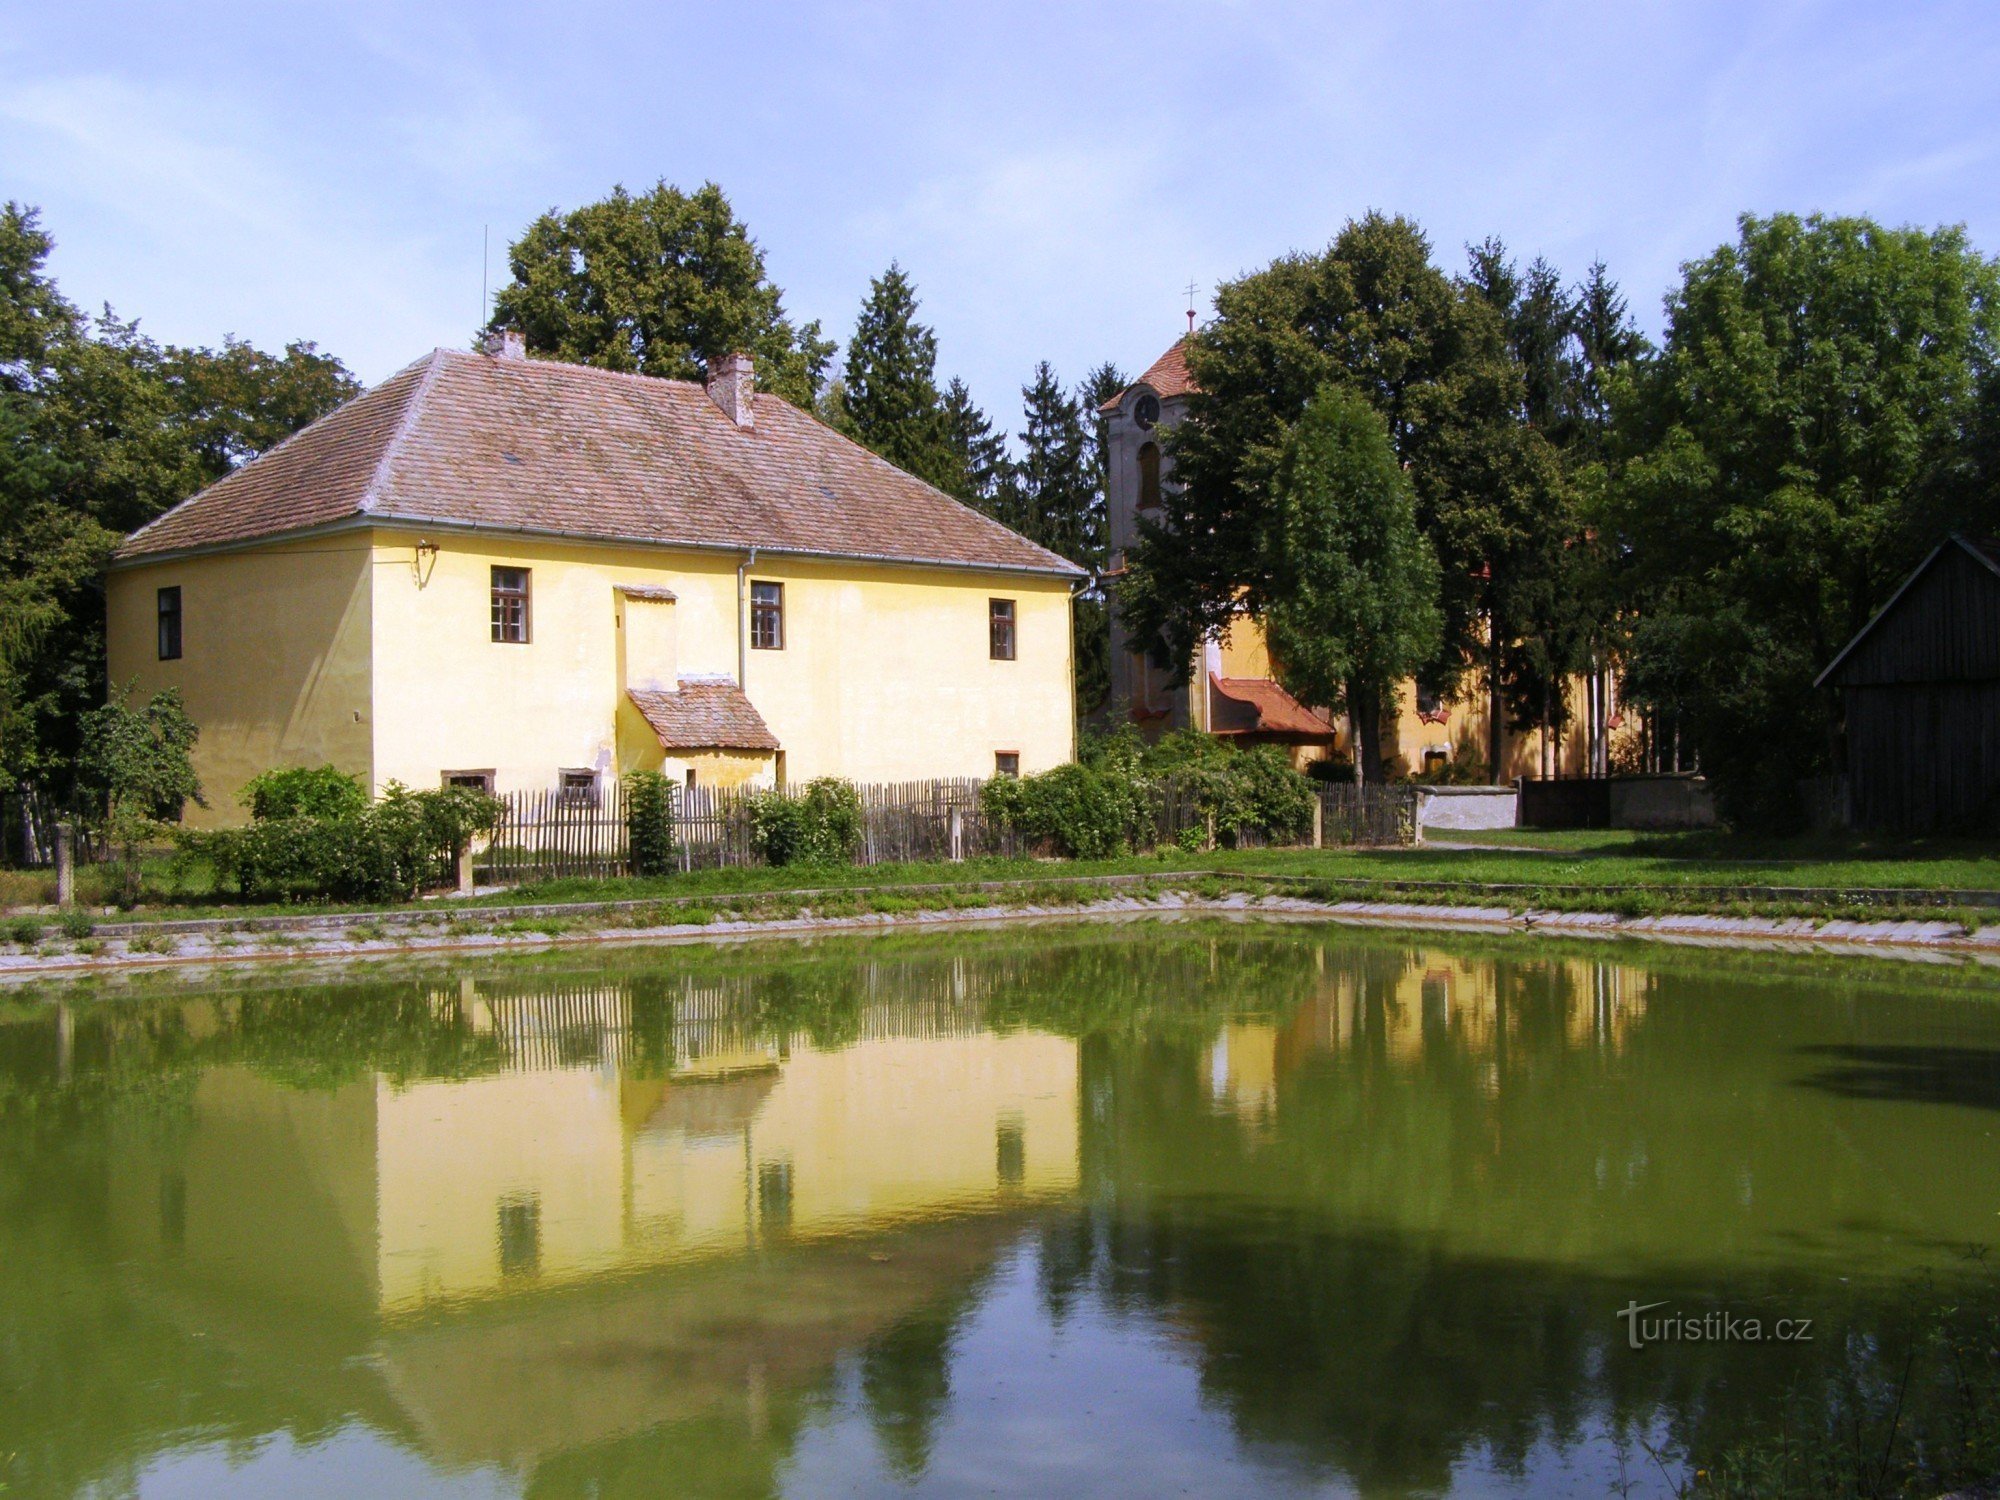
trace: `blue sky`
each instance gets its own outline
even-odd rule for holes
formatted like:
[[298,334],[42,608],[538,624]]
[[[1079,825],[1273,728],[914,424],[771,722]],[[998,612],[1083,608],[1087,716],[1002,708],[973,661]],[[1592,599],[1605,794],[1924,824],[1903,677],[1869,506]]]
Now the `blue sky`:
[[2000,253],[2000,6],[1985,3],[1508,3],[1504,0],[1158,4],[605,4],[148,4],[0,0],[0,194],[41,205],[65,290],[90,307],[107,299],[163,340],[212,343],[232,332],[267,346],[309,336],[373,381],[437,344],[466,344],[480,314],[481,226],[492,225],[496,280],[507,240],[539,210],[598,198],[615,183],[720,181],[762,244],[791,310],[844,338],[871,275],[900,258],[939,333],[941,375],[964,374],[983,403],[1017,426],[1017,388],[1040,357],[1072,381],[1105,357],[1136,373],[1177,335],[1190,279],[1207,288],[1290,249],[1317,246],[1370,206],[1415,216],[1453,270],[1467,242],[1497,232],[1523,257],[1543,252],[1573,275],[1603,256],[1650,331],[1678,263],[1729,238],[1740,211],[1866,212],[1891,222],[1964,222],[1981,248]]

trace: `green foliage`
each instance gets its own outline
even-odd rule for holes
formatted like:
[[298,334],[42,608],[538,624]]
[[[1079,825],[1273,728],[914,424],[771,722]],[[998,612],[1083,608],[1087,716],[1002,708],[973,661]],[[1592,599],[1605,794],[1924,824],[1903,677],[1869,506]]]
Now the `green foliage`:
[[1274,479],[1274,595],[1264,617],[1271,652],[1285,685],[1302,701],[1352,711],[1361,729],[1361,766],[1381,763],[1380,712],[1399,682],[1436,656],[1442,628],[1437,561],[1417,525],[1413,494],[1389,442],[1386,424],[1366,400],[1350,389],[1329,385],[1318,392],[1285,439]]
[[45,269],[53,242],[31,208],[0,206],[0,783],[35,782],[63,795],[71,791],[83,717],[105,698],[102,576],[118,538],[352,395],[358,386],[337,361],[300,342],[274,357],[232,339],[220,351],[159,345],[107,310],[93,321],[69,304]]
[[857,790],[850,782],[837,778],[818,778],[808,783],[800,792],[769,791],[754,795],[749,804],[753,844],[762,858],[772,866],[801,865],[838,865],[850,862],[859,847],[863,831],[863,810]]
[[1955,230],[1886,229],[1865,219],[1744,217],[1737,240],[1690,264],[1669,300],[1666,345],[1660,359],[1614,390],[1618,426],[1608,519],[1629,562],[1624,588],[1636,615],[1627,696],[1678,720],[1732,820],[1780,828],[1800,819],[1796,782],[1832,767],[1836,728],[1832,698],[1814,691],[1812,680],[1948,528],[1977,533],[1995,525],[1998,495],[1978,483],[1967,440],[1982,420],[1982,381],[1997,362],[1993,323],[2000,273]]
[[627,774],[623,781],[625,796],[629,853],[634,875],[655,876],[669,873],[675,866],[674,788],[663,774],[653,771],[640,771]]
[[453,787],[414,792],[392,781],[379,801],[327,815],[293,812],[255,820],[248,827],[180,834],[183,851],[211,862],[220,881],[233,881],[243,896],[283,901],[409,900],[424,888],[451,881],[457,854],[472,837],[494,826],[503,808],[497,799],[475,788]]
[[1071,763],[1028,778],[998,777],[982,786],[982,808],[989,818],[1032,839],[1049,843],[1058,854],[1074,858],[1099,858],[1126,852],[1138,842],[1147,811],[1142,782],[1111,768],[1097,768]]
[[834,348],[816,321],[794,327],[782,307],[782,292],[768,280],[761,251],[714,182],[687,194],[663,181],[637,197],[618,186],[607,198],[566,212],[552,211],[531,222],[508,252],[512,280],[497,293],[490,327],[520,329],[530,349],[559,359],[668,378],[702,380],[711,361],[740,350],[755,356],[759,386],[811,411]]
[[291,767],[268,769],[249,780],[239,797],[242,805],[250,811],[254,820],[295,817],[327,818],[356,816],[368,805],[368,794],[358,778],[329,765],[314,767]]
[[1173,732],[1147,748],[1128,726],[1109,737],[1086,737],[1079,762],[1028,778],[997,778],[982,787],[982,810],[995,822],[1070,858],[1102,858],[1152,846],[1159,832],[1162,811],[1170,802],[1193,810],[1201,823],[1176,835],[1182,848],[1202,848],[1212,827],[1221,841],[1233,844],[1244,830],[1282,839],[1299,835],[1310,827],[1315,793],[1309,779],[1292,769],[1283,750],[1269,745],[1242,752],[1215,738],[1190,731]]
[[140,855],[145,843],[160,836],[166,823],[178,821],[187,800],[206,807],[191,757],[199,732],[183,708],[177,688],[157,693],[142,709],[131,706],[128,689],[116,689],[106,703],[84,716],[78,777],[83,786],[94,794],[100,831],[120,856],[125,900],[136,901],[141,881]]
[[1522,382],[1509,354],[1502,320],[1484,298],[1452,281],[1431,262],[1429,242],[1413,222],[1372,213],[1349,224],[1321,254],[1288,256],[1217,291],[1215,320],[1189,340],[1188,365],[1200,388],[1170,443],[1180,484],[1168,487],[1158,521],[1143,516],[1120,604],[1137,635],[1162,641],[1168,661],[1190,661],[1199,642],[1245,607],[1259,613],[1280,594],[1283,558],[1270,552],[1277,474],[1289,433],[1321,387],[1338,384],[1360,395],[1381,415],[1398,461],[1407,463],[1420,523],[1442,565],[1439,605],[1443,619],[1438,685],[1446,685],[1480,650],[1485,568],[1546,506],[1546,480],[1532,438],[1518,420]]
[[844,431],[897,467],[951,493],[963,493],[969,475],[953,443],[952,414],[942,405],[936,383],[936,337],[932,330],[915,319],[918,304],[913,285],[898,265],[893,265],[872,283],[848,345],[843,382]]
[[15,943],[25,946],[31,946],[41,940],[44,932],[43,924],[37,919],[30,917],[19,917],[10,922],[7,929],[9,938]]
[[62,912],[58,918],[58,927],[66,938],[77,941],[90,938],[95,930],[95,920],[86,912],[79,908],[72,907]]
[[1598,566],[1580,501],[1592,488],[1582,471],[1602,433],[1602,389],[1609,371],[1640,348],[1615,287],[1597,270],[1583,289],[1567,293],[1542,262],[1519,277],[1496,243],[1475,252],[1472,279],[1457,282],[1432,263],[1429,241],[1413,222],[1372,213],[1348,224],[1323,253],[1288,256],[1217,291],[1215,320],[1189,339],[1188,363],[1200,390],[1190,398],[1187,419],[1168,437],[1178,483],[1167,488],[1158,516],[1142,516],[1117,603],[1135,638],[1154,642],[1161,662],[1188,664],[1204,639],[1246,609],[1260,616],[1296,584],[1280,539],[1278,474],[1293,430],[1318,392],[1331,384],[1360,396],[1383,420],[1394,457],[1407,474],[1417,524],[1438,562],[1436,648],[1418,673],[1431,687],[1449,694],[1472,668],[1491,669],[1489,638],[1500,642],[1499,677],[1517,722],[1562,706],[1544,691],[1552,675],[1580,664],[1610,612],[1605,588],[1577,586],[1578,570]]
[[1004,434],[995,431],[988,416],[977,406],[963,381],[954,377],[943,396],[944,439],[952,458],[952,483],[945,487],[961,500],[990,515],[996,514],[1011,469]]

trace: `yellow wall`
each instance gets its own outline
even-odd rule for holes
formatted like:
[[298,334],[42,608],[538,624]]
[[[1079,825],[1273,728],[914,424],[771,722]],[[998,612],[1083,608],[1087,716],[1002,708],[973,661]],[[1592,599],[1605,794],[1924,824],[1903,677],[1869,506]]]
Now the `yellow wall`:
[[[109,583],[109,665],[114,682],[137,681],[142,694],[178,685],[202,734],[196,760],[211,807],[190,812],[195,824],[241,821],[237,795],[245,781],[270,766],[334,764],[373,785],[437,786],[442,771],[494,770],[499,791],[551,788],[560,769],[660,767],[679,780],[692,765],[703,785],[773,779],[772,756],[666,757],[624,697],[626,682],[737,673],[737,555],[440,537],[440,553],[418,574],[415,533],[384,530],[117,570]],[[1062,579],[830,562],[771,561],[749,576],[785,584],[785,649],[748,652],[748,694],[782,744],[788,782],[835,774],[863,782],[992,775],[997,752],[1017,752],[1024,773],[1048,769],[1073,755],[1069,588]],[[490,640],[490,567],[522,566],[532,570],[532,640],[523,646]],[[183,587],[184,659],[155,660],[155,589]],[[988,599],[1016,600],[1017,660],[989,659]],[[679,597],[671,604],[624,599],[617,584],[667,585]]]
[[[377,631],[375,777],[431,786],[446,769],[494,769],[499,790],[549,787],[558,768],[591,767],[607,772],[656,759],[629,716],[621,726],[622,677],[640,681],[650,669],[636,648],[620,661],[617,584],[666,585],[676,593],[671,636],[677,674],[735,676],[737,657],[736,555],[447,538],[421,589],[410,568],[415,535],[377,531],[374,612]],[[996,751],[1016,751],[1027,772],[1060,764],[1073,754],[1068,585],[1055,579],[784,559],[756,565],[747,576],[785,585],[785,649],[748,652],[747,693],[784,748],[788,781],[834,774],[865,782],[992,774]],[[489,569],[497,565],[532,569],[532,643],[494,644],[489,629]],[[1017,600],[1018,653],[1013,663],[988,659],[987,600],[993,596]],[[656,644],[670,633],[649,628],[645,635]]]
[[[373,553],[359,535],[118,569],[107,580],[107,626],[110,682],[119,685],[135,682],[141,697],[176,686],[201,734],[193,759],[210,807],[187,809],[187,822],[200,827],[243,820],[237,794],[250,778],[270,766],[331,764],[367,780],[373,775],[369,651]],[[177,585],[182,589],[183,656],[174,662],[157,660],[157,589]],[[402,585],[409,587],[408,553],[401,559]]]

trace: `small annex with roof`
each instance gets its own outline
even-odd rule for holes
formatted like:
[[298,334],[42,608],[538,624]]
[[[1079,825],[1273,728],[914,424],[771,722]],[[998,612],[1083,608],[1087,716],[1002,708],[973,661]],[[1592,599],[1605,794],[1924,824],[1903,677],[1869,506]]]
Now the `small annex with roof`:
[[1953,533],[1925,558],[1889,600],[1822,672],[1816,683],[1838,690],[1842,700],[1847,814],[1856,827],[1893,832],[1990,831],[2000,819],[2000,545]]
[[[147,691],[178,686],[202,734],[196,757],[215,819],[230,817],[240,784],[269,765],[333,763],[379,787],[474,778],[501,790],[570,786],[648,766],[713,783],[841,775],[864,781],[992,774],[1000,756],[1031,771],[1072,755],[1070,598],[1083,570],[870,453],[779,397],[756,392],[750,360],[731,355],[706,386],[528,357],[513,336],[480,353],[436,350],[138,530],[118,550],[108,585],[111,680]],[[1004,605],[1013,621],[1005,660],[992,649],[992,619]]]

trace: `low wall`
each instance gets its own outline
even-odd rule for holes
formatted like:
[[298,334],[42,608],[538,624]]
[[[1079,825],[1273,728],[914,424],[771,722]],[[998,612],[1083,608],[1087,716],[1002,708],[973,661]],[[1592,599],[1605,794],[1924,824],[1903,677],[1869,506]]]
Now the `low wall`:
[[1517,793],[1513,787],[1487,786],[1421,787],[1418,792],[1417,817],[1419,829],[1479,830],[1510,829],[1517,825]]
[[1524,779],[1520,782],[1519,827],[1555,829],[1610,828],[1644,830],[1703,828],[1716,825],[1714,800],[1704,777],[1682,774],[1543,780]]
[[1615,777],[1609,784],[1611,827],[1633,829],[1681,829],[1713,827],[1717,822],[1713,796],[1704,777],[1685,775]]

